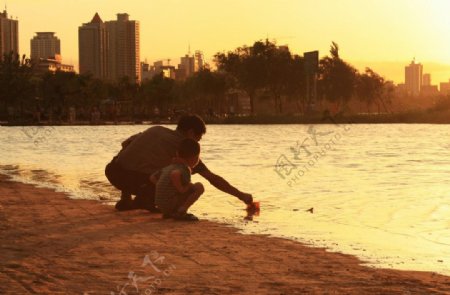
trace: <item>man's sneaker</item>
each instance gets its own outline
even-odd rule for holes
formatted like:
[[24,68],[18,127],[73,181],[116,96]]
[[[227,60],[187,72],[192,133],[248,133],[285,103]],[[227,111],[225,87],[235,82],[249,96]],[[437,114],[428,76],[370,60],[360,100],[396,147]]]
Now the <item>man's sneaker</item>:
[[178,221],[199,221],[198,216],[197,218],[194,214],[183,212],[185,213],[176,213],[172,215],[172,218]]
[[135,209],[133,201],[130,199],[120,199],[115,205],[115,209],[119,211],[126,211]]

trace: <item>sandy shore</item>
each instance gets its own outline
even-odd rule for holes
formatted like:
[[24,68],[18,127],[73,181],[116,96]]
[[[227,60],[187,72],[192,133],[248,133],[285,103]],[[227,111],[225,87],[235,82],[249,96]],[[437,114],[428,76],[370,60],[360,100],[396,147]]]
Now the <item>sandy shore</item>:
[[20,183],[8,181],[5,176],[0,176],[0,294],[114,294],[166,294],[450,294],[450,278],[432,273],[375,269],[359,265],[360,261],[353,256],[327,252],[323,249],[308,247],[292,241],[276,238],[238,234],[235,229],[206,221],[192,224],[160,219],[160,215],[151,215],[145,211],[117,212],[111,207],[93,201],[68,199],[64,194]]

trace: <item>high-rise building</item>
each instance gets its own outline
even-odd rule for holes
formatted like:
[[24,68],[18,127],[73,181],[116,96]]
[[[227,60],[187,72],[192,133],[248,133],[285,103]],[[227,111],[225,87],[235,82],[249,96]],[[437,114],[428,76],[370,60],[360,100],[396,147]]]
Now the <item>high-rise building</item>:
[[129,15],[125,13],[117,14],[117,21],[108,21],[105,23],[108,34],[108,66],[109,78],[113,80],[118,80],[124,77],[129,77],[131,81],[139,83],[141,81],[140,58],[140,28],[139,21],[129,20]]
[[430,86],[431,84],[431,74],[427,73],[425,74],[423,74],[422,81],[422,86]]
[[33,39],[31,39],[31,59],[35,60],[53,58],[56,56],[61,54],[61,49],[60,40],[56,37],[54,32],[37,32]]
[[105,24],[97,13],[96,13],[90,23],[86,23],[79,27],[79,68],[80,74],[84,74],[91,73],[95,78],[105,79],[109,77],[108,70],[108,36]]
[[422,75],[422,84],[420,92],[420,95],[423,97],[431,97],[439,95],[438,85],[432,85],[431,82],[431,74],[427,73]]
[[180,58],[180,65],[179,63],[178,68],[176,71],[176,79],[179,80],[183,80],[193,75],[194,73],[199,71],[207,67],[207,65],[204,61],[203,52],[196,50],[193,56],[191,56],[190,52],[183,57]]
[[178,66],[178,71],[177,78],[182,80],[187,78],[194,74],[195,70],[195,59],[194,57],[189,55],[190,54],[186,54],[185,56],[180,58],[180,63]]
[[194,55],[194,71],[197,72],[203,69],[204,67],[204,61],[203,54],[202,52],[197,50]]
[[446,95],[450,94],[450,80],[449,78],[449,82],[441,82],[440,85],[440,93]]
[[8,54],[11,52],[17,54],[19,53],[18,36],[18,21],[8,17],[7,11],[5,10],[1,13],[0,11],[0,59],[2,59],[4,54]]
[[420,63],[416,63],[414,59],[410,65],[406,66],[405,69],[405,83],[406,89],[409,94],[414,96],[418,96],[420,93],[422,85],[422,77],[423,67]]

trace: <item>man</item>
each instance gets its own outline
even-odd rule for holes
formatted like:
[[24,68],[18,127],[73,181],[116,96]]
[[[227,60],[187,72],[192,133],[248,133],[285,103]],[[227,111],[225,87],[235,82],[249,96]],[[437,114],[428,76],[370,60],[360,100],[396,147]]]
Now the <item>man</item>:
[[[186,115],[179,119],[176,130],[172,130],[162,126],[149,127],[146,131],[133,135],[122,143],[122,149],[105,168],[105,174],[112,185],[122,191],[121,198],[116,204],[116,209],[122,211],[136,209],[146,209],[152,212],[160,212],[154,205],[155,186],[150,180],[150,176],[155,172],[170,164],[173,157],[174,157],[179,144],[183,139],[188,138],[193,139],[198,142],[206,132],[206,127],[204,122],[198,115]],[[252,195],[241,191],[236,188],[223,178],[209,170],[204,163],[200,160],[197,166],[195,166],[192,172],[193,174],[198,173],[207,180],[214,186],[220,190],[236,197],[247,204],[251,204],[253,201]],[[132,199],[131,195],[136,195],[135,200]]]

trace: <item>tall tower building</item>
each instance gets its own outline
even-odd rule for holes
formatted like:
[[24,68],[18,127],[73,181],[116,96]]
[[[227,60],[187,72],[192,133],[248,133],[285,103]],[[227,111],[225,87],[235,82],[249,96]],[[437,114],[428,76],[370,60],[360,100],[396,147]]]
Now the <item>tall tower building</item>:
[[195,58],[191,56],[188,54],[184,55],[186,56],[180,58],[180,63],[178,67],[181,73],[180,78],[187,78],[193,75],[195,71]]
[[0,12],[0,59],[2,59],[4,54],[8,54],[11,52],[18,54],[19,52],[18,39],[18,21],[13,19],[9,18],[6,10],[2,11],[4,12]]
[[109,77],[108,72],[108,36],[105,24],[97,13],[96,13],[91,21],[80,26],[78,31],[79,39],[79,68],[80,74],[85,74],[90,73],[96,78],[105,79]]
[[194,61],[195,59],[194,71],[197,72],[203,69],[204,67],[204,60],[203,53],[201,51],[197,50],[196,52],[195,50]]
[[138,21],[129,20],[129,15],[125,13],[121,14],[117,14],[117,21],[107,21],[106,26],[109,41],[108,64],[109,79],[118,80],[124,77],[129,77],[132,82],[138,83],[141,81],[140,60],[140,27]]
[[422,86],[431,86],[431,74],[427,73],[425,74],[423,74],[422,82]]
[[405,69],[405,86],[408,93],[414,96],[418,96],[420,93],[422,87],[423,67],[420,63],[416,63],[414,59],[410,65],[406,66]]
[[60,40],[56,37],[54,32],[37,32],[33,39],[31,39],[31,59],[38,60],[41,58],[45,59],[52,58],[56,56],[61,54],[60,44]]

